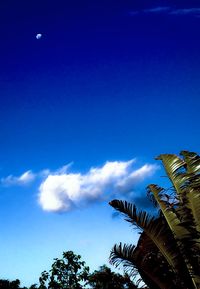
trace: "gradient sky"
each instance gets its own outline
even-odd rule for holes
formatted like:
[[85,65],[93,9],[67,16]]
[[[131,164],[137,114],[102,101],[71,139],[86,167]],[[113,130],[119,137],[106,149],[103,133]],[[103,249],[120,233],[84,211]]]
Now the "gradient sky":
[[[200,95],[200,6],[199,1],[108,1],[53,0],[45,1],[13,1],[5,0],[0,2],[0,130],[1,134],[0,151],[0,257],[0,278],[20,279],[24,285],[29,285],[38,281],[41,272],[50,268],[53,258],[61,256],[63,251],[72,250],[81,255],[92,271],[108,261],[109,252],[113,244],[120,241],[135,242],[138,235],[121,219],[112,217],[112,208],[107,204],[113,197],[132,199],[140,206],[148,206],[143,199],[146,184],[153,182],[161,183],[163,173],[153,158],[161,153],[178,153],[184,149],[198,152],[200,141],[199,117]],[[41,39],[36,39],[37,32],[42,34]]]

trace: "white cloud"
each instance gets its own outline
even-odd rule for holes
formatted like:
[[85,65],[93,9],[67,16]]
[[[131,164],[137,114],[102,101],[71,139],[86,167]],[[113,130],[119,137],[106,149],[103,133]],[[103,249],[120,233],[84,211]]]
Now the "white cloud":
[[200,16],[200,8],[196,7],[186,8],[177,8],[166,6],[157,6],[151,8],[140,10],[131,11],[130,10],[129,15],[134,16],[142,13],[149,14],[159,14],[176,15],[189,15],[193,16],[198,17]]
[[30,170],[26,171],[19,176],[10,175],[1,179],[1,184],[4,186],[23,186],[36,180],[40,181],[38,200],[43,210],[56,212],[63,211],[68,211],[77,207],[81,207],[93,202],[97,202],[105,200],[109,200],[114,197],[119,197],[123,196],[128,197],[132,194],[134,188],[137,184],[153,174],[158,167],[150,164],[146,164],[139,168],[133,168],[137,160],[133,159],[128,161],[108,161],[103,166],[90,168],[89,171],[84,174],[80,173],[71,173],[71,167],[72,163],[64,166],[55,171],[50,171],[48,168],[35,173]]
[[68,172],[69,168],[68,166],[66,170],[59,170],[53,174],[49,174],[41,184],[39,190],[39,202],[43,210],[56,212],[63,211],[69,211],[75,207],[79,207],[90,202],[95,201],[107,200],[114,196],[121,195],[119,194],[127,195],[131,193],[134,185],[141,181],[145,178],[152,175],[158,167],[154,165],[147,164],[138,169],[133,169],[134,159],[126,162],[115,161],[111,162],[106,162],[102,167],[92,168],[85,174]]
[[33,173],[31,170],[25,171],[22,175],[18,176],[10,175],[1,179],[0,181],[3,186],[13,186],[17,185],[22,186],[32,182],[37,179],[43,179],[47,177],[51,174],[65,174],[68,170],[71,167],[72,163],[68,163],[70,164],[65,165],[54,172],[52,172],[48,169],[44,169],[36,173]]
[[36,177],[35,174],[33,174],[31,170],[29,170],[25,172],[21,175],[20,176],[16,176],[10,175],[6,177],[1,179],[1,183],[6,186],[17,185],[25,185],[32,182],[35,178]]
[[170,9],[171,11],[170,7],[164,6],[157,6],[159,7],[155,7],[148,9],[143,10],[144,12],[149,13],[163,13],[164,11],[164,13],[169,11]]
[[186,8],[188,9],[184,8],[186,9],[177,9],[171,10],[170,14],[177,15],[196,15],[196,16],[200,15],[200,8]]

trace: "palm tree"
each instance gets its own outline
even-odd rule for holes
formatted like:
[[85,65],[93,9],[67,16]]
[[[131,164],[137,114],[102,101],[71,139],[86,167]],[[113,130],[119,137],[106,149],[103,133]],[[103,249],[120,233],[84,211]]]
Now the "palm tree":
[[171,154],[163,154],[155,159],[161,160],[172,186],[168,190],[153,184],[148,186],[148,195],[154,203],[159,209],[157,217],[151,215],[144,211],[138,211],[135,205],[125,201],[115,200],[111,201],[110,205],[125,216],[125,220],[140,228],[143,232],[136,247],[129,245],[115,245],[111,252],[110,259],[111,263],[117,266],[123,264],[127,270],[131,270],[131,272],[139,272],[144,281],[149,287],[154,289],[181,288],[196,289],[200,288],[200,158],[196,153],[185,151],[181,151],[181,157]]

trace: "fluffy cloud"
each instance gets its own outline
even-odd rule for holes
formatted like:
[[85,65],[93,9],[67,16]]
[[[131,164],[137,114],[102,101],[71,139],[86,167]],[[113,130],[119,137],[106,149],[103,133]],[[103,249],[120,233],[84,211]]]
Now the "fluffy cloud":
[[76,207],[80,207],[93,201],[98,201],[110,199],[111,197],[118,196],[122,194],[127,196],[133,191],[133,186],[147,177],[152,175],[158,167],[154,165],[147,164],[137,169],[133,169],[134,159],[126,162],[115,161],[111,162],[106,162],[102,167],[92,168],[85,174],[77,173],[69,173],[69,167],[60,170],[55,173],[50,173],[41,184],[39,190],[39,202],[43,210],[56,212],[63,211],[68,211]]
[[6,186],[17,185],[25,185],[31,182],[35,179],[35,174],[33,174],[31,170],[29,170],[25,172],[20,176],[16,176],[10,175],[5,178],[3,178],[1,179],[1,183]]

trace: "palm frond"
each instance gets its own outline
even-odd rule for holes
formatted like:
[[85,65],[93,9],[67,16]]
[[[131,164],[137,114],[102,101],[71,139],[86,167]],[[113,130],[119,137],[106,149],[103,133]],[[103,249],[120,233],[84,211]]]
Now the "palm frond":
[[[159,208],[159,215],[155,217],[145,211],[138,210],[134,204],[119,200],[110,201],[110,205],[124,216],[126,221],[141,229],[143,233],[139,239],[137,247],[130,245],[115,245],[111,254],[111,259],[113,258],[115,264],[126,264],[127,268],[132,268],[138,267],[143,270],[144,276],[150,277],[147,265],[152,264],[155,259],[160,265],[156,268],[151,270],[152,277],[157,285],[161,288],[180,288],[189,289],[193,288],[200,289],[200,206],[200,157],[195,153],[187,151],[182,151],[179,156],[172,154],[161,154],[155,159],[161,160],[165,169],[167,175],[172,184],[172,187],[165,189],[153,184],[149,185],[147,189],[147,196],[151,199],[155,206]],[[171,276],[172,282],[175,286],[170,284],[164,287],[162,283],[162,278],[155,279],[157,274],[162,276],[162,267]]]
[[[150,287],[148,288],[162,289],[162,286],[156,286],[158,285],[156,284],[161,282],[149,272],[151,271],[146,270],[144,265],[143,267],[141,260],[138,255],[138,251],[134,245],[129,245],[120,243],[119,246],[115,244],[111,251],[110,256],[110,263],[116,267],[118,267],[122,265],[125,272],[130,276],[136,279],[137,277],[138,281],[137,286],[142,281],[143,281]],[[143,278],[138,279],[139,275]]]
[[137,211],[136,206],[132,204],[125,201],[117,200],[112,200],[109,204],[114,208],[125,216],[125,220],[138,227],[143,230],[154,243],[174,271],[176,271],[177,266],[179,262],[178,258],[179,254],[174,238],[170,230],[159,220],[144,211]]
[[176,191],[179,202],[177,208],[173,210],[165,205],[159,195],[159,193],[155,186],[151,186],[151,190],[154,190],[153,194],[158,202],[165,217],[177,241],[177,244],[181,253],[182,254],[195,288],[199,288],[200,284],[199,268],[200,264],[200,157],[195,153],[186,151],[182,151],[181,154],[183,156],[183,160],[174,155],[162,155],[157,158],[162,160],[162,161],[168,176],[170,179]]
[[157,185],[152,184],[148,186],[148,188],[153,194],[155,198],[157,203],[158,203],[161,210],[169,227],[175,238],[185,238],[189,233],[189,231],[184,227],[180,227],[181,221],[179,217],[179,216],[174,208],[174,205],[169,202],[169,200],[163,200],[163,195],[166,199],[165,192],[165,190]]
[[187,176],[185,174],[185,170],[186,164],[184,160],[173,154],[160,154],[156,159],[156,160],[160,160],[163,162],[164,168],[169,178],[177,193],[177,195],[181,200],[181,195],[182,191],[181,188],[184,182],[187,180]]
[[138,272],[137,267],[138,263],[137,256],[135,249],[136,248],[134,245],[130,245],[119,243],[121,244],[117,245],[115,244],[111,251],[109,261],[110,259],[110,263],[116,267],[119,267],[121,264],[123,267],[125,272],[130,274],[132,276],[137,276]]
[[200,172],[200,157],[197,153],[186,151],[182,151],[181,150],[180,155],[182,155],[187,166],[187,172],[190,173],[195,173],[195,174]]
[[[157,249],[152,241],[148,237],[144,232],[139,239],[137,247],[130,245],[120,243],[119,245],[115,245],[112,250],[110,256],[110,262],[117,267],[122,266],[126,272],[132,276],[137,276],[138,272],[147,285],[151,288],[159,288],[177,289],[175,281],[176,277],[173,272],[169,270],[168,265],[161,256],[158,249]],[[167,281],[165,275],[168,271],[168,279]]]

